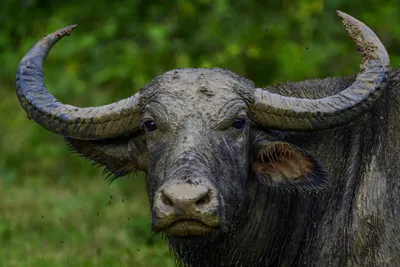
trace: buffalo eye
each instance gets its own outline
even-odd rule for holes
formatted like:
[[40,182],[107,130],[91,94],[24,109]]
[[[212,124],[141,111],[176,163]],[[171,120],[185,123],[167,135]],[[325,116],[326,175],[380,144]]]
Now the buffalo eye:
[[148,120],[142,123],[142,124],[146,130],[148,132],[152,132],[156,130],[157,128],[156,124],[155,122],[151,120]]
[[232,127],[236,128],[237,129],[243,129],[246,123],[246,118],[240,117],[238,118],[236,118],[232,125]]

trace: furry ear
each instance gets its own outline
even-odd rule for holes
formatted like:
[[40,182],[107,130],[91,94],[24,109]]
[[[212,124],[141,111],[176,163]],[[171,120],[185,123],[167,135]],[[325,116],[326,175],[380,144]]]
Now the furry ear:
[[100,140],[85,140],[66,138],[66,140],[71,150],[78,153],[87,159],[94,161],[96,165],[103,166],[105,167],[105,173],[108,173],[109,178],[113,180],[117,178],[136,171],[147,171],[147,155],[144,143],[140,136],[131,136],[129,137],[122,137]]
[[328,186],[327,174],[318,160],[306,151],[299,148],[289,143],[277,141],[278,142],[262,142],[258,144],[257,154],[252,166],[256,178],[258,182],[264,185],[283,188],[314,189],[320,189]]

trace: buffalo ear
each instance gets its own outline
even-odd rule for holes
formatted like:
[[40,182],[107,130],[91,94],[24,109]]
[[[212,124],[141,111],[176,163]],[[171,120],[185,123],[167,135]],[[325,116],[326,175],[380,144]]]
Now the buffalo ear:
[[126,137],[98,140],[85,140],[66,138],[66,140],[71,150],[81,155],[85,158],[92,161],[97,165],[105,167],[105,171],[113,179],[131,173],[138,171],[147,171],[147,154],[143,140],[138,135],[133,137]]
[[317,159],[308,152],[299,148],[292,144],[278,141],[276,142],[262,142],[258,144],[256,159],[253,162],[252,168],[258,182],[264,185],[283,188],[314,189],[320,189],[328,186],[328,181],[326,172]]

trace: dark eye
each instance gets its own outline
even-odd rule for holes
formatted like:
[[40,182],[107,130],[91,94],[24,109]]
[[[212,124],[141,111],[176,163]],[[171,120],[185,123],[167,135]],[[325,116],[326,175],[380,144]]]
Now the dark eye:
[[232,125],[232,127],[233,127],[237,129],[243,129],[246,123],[246,118],[240,117],[238,118],[236,118],[236,119]]
[[156,130],[157,128],[156,124],[155,122],[151,120],[146,120],[148,121],[143,122],[143,126],[145,127],[146,131],[151,132]]

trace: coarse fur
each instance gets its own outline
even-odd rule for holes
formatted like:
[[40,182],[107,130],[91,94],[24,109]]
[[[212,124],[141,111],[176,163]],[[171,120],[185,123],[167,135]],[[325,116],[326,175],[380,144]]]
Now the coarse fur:
[[[400,266],[400,195],[399,162],[400,136],[399,109],[400,69],[391,70],[387,89],[372,109],[351,123],[332,129],[313,132],[283,132],[264,129],[250,121],[243,130],[223,128],[215,116],[217,106],[198,106],[183,96],[182,88],[188,90],[195,85],[193,91],[201,95],[203,103],[207,103],[207,99],[222,97],[217,103],[238,101],[239,109],[231,114],[225,110],[221,113],[235,118],[250,100],[253,83],[229,71],[220,69],[203,70],[190,69],[172,71],[158,78],[142,89],[144,106],[152,105],[153,109],[147,111],[160,122],[160,131],[152,133],[141,132],[130,136],[94,141],[67,139],[72,148],[86,157],[104,166],[117,177],[139,170],[147,172],[147,187],[150,202],[153,206],[153,197],[158,188],[172,179],[193,183],[212,183],[218,192],[220,205],[218,213],[222,220],[221,227],[206,235],[181,237],[165,235],[166,240],[177,256],[177,264],[189,266]],[[354,81],[353,77],[336,78],[280,84],[265,89],[286,96],[315,99],[335,94],[348,87]],[[283,175],[294,167],[302,166],[300,175]],[[233,88],[233,100],[224,98],[221,91]],[[184,103],[185,113],[174,113]],[[277,175],[269,175],[265,172],[273,170]],[[187,102],[180,102],[178,97],[182,97]]]

